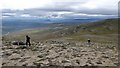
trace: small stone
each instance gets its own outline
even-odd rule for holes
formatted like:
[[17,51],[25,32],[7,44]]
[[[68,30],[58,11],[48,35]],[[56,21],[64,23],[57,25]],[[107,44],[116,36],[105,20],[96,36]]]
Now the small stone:
[[104,58],[110,58],[107,56],[101,56]]
[[10,60],[17,60],[21,58],[19,58],[13,58]]
[[76,62],[77,64],[81,64],[80,63],[77,59]]
[[62,63],[69,63],[69,60],[63,60]]
[[95,63],[99,64],[103,64],[102,63],[101,61],[99,61]]
[[27,66],[29,64],[27,63],[23,63],[22,66]]
[[37,57],[42,58],[43,56],[42,55],[38,55]]

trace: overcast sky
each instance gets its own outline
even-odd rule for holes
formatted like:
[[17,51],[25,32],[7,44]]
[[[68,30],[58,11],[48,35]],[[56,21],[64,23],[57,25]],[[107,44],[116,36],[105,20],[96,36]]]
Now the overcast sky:
[[4,9],[2,10],[3,12],[3,16],[6,17],[14,16],[29,17],[51,17],[55,18],[70,17],[79,17],[92,16],[96,17],[94,16],[115,16],[119,13],[117,13],[118,9],[118,4],[119,0],[58,0],[60,1],[56,0],[0,0],[0,9]]

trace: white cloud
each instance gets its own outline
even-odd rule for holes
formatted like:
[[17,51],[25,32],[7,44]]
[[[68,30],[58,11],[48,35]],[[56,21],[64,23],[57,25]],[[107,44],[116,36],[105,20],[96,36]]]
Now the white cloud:
[[[112,16],[117,15],[117,11],[118,5],[117,5],[119,0],[0,0],[0,3],[3,5],[0,5],[0,8],[5,9],[10,9],[12,10],[7,10],[7,12],[9,13],[4,13],[4,10],[3,12],[4,14],[2,15],[6,17],[13,16],[27,17],[31,17],[48,18],[63,18],[65,16],[90,16],[94,17],[99,16]],[[11,13],[8,12],[13,12]],[[111,15],[108,15],[109,14]]]
[[31,17],[31,15],[27,14],[23,14],[19,16],[23,17]]
[[9,16],[3,16],[0,18],[7,18],[11,16]]
[[[1,6],[0,4],[0,8],[6,9],[4,8],[11,9],[22,9],[35,8],[48,7],[52,6],[57,7],[53,5],[57,5],[59,3],[64,3],[62,4],[67,3],[71,3],[71,5],[72,6],[74,6],[72,7],[77,9],[80,8],[86,8],[90,9],[101,8],[116,9],[117,7],[117,3],[118,5],[119,0],[0,0]],[[73,5],[72,4],[73,3],[74,3],[75,2],[79,4]],[[66,7],[68,7],[67,5]]]
[[72,15],[76,16],[74,15],[79,16],[92,16],[96,17],[99,16],[103,17],[108,16],[117,16],[115,15],[108,15],[96,14],[89,14],[79,13],[75,13]]
[[15,13],[5,13],[2,15],[7,16],[15,16],[17,14]]
[[87,7],[85,8],[91,9],[102,8],[113,9],[117,9],[118,8],[118,4],[119,0],[91,0],[82,5],[82,7]]
[[22,9],[20,10],[24,9],[33,8],[42,7],[51,2],[51,0],[0,0],[0,1],[2,5],[1,4],[2,8],[3,9],[7,9],[5,8],[10,9]]
[[57,14],[72,14],[73,12],[61,11],[63,12],[57,12]]

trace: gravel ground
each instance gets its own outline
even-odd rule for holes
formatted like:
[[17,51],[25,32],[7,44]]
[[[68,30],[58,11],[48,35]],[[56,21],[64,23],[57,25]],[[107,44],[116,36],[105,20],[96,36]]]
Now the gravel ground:
[[107,44],[103,44],[93,43],[89,45],[85,42],[76,42],[78,43],[63,41],[54,41],[50,40],[52,41],[40,42],[35,42],[31,45],[33,46],[28,47],[21,45],[16,45],[4,44],[2,48],[3,51],[1,52],[3,53],[2,58],[3,58],[2,65],[5,66],[49,66],[53,65],[64,66],[114,66],[118,65],[118,53],[116,45]]

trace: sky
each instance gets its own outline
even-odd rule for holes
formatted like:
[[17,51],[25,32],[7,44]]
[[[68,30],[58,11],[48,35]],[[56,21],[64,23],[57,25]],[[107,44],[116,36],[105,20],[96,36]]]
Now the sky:
[[80,18],[84,19],[92,17],[116,17],[118,14],[118,4],[119,0],[0,0],[0,9],[2,9],[2,17],[27,17],[44,18]]

